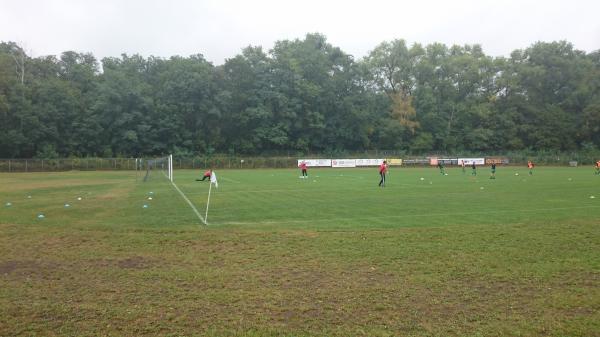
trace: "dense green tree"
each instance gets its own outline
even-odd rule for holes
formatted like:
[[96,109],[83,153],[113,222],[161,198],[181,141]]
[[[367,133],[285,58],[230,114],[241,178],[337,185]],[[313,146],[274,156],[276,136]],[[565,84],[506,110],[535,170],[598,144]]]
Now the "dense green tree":
[[415,153],[476,151],[493,152],[516,150],[588,150],[600,147],[600,52],[586,53],[577,50],[568,42],[538,42],[523,50],[515,50],[508,58],[487,56],[479,45],[449,46],[440,43],[407,45],[402,39],[379,43],[364,59],[358,61],[330,43],[322,34],[308,34],[302,39],[277,41],[270,51],[251,45],[219,66],[215,66],[199,55],[165,58],[123,55],[97,61],[92,54],[67,51],[58,56],[30,57],[15,42],[0,43],[0,157],[111,156],[159,155],[169,153],[199,155],[215,153],[267,154],[276,152],[309,153],[337,153],[367,150],[398,150]]

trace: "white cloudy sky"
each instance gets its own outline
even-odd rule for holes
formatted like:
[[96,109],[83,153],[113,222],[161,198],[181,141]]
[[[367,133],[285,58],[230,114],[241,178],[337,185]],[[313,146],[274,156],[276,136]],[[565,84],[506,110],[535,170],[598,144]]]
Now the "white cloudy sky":
[[161,56],[201,54],[217,65],[239,53],[247,45],[261,45],[268,51],[276,40],[303,38],[307,32],[318,32],[325,35],[330,43],[359,58],[363,57],[379,43],[402,37],[410,43],[482,44],[485,52],[493,56],[507,55],[514,49],[524,48],[536,41],[568,40],[577,48],[588,52],[600,49],[600,0],[494,0],[362,0],[160,0],[0,0],[0,41],[16,41],[34,56],[58,54],[64,51],[92,52],[96,57],[118,56],[122,53]]

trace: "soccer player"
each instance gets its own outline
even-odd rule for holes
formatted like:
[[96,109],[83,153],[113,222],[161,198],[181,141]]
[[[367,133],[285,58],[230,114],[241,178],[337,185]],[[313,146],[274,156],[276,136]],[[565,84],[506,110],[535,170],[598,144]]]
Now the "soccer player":
[[203,178],[201,179],[196,179],[196,181],[203,181],[207,179],[209,179],[210,182],[210,178],[212,173],[212,169],[208,169],[210,170],[205,171],[203,175]]
[[476,166],[475,161],[473,161],[471,166],[472,168],[472,176],[476,176],[477,175],[476,170]]
[[466,173],[465,168],[465,164],[463,160],[461,160],[461,166],[463,175]]
[[381,179],[379,183],[379,187],[385,187],[385,180],[387,169],[387,161],[384,160],[382,164],[381,164],[379,168],[379,172]]
[[307,169],[307,165],[305,161],[302,161],[299,165],[298,167],[301,169],[302,175],[300,178],[308,178]]
[[529,175],[532,175],[533,173],[533,169],[535,165],[534,164],[532,161],[528,161],[528,164],[527,164],[529,171]]
[[491,166],[491,174],[490,179],[495,179],[496,168],[496,164],[494,161]]
[[600,160],[598,160],[595,165],[595,171],[596,169],[595,175],[600,175]]
[[438,165],[437,165],[439,169],[441,174],[444,175],[445,175],[445,171],[444,166],[441,161],[438,161]]

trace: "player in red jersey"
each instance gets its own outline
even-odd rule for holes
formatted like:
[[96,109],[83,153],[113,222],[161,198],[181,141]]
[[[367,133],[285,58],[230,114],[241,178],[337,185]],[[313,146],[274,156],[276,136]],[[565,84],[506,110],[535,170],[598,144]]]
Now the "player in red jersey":
[[210,179],[212,173],[212,169],[210,169],[204,172],[206,173],[203,174],[203,178],[201,179],[196,179],[196,181],[203,181],[207,179],[211,180]]
[[535,166],[535,165],[532,161],[528,161],[527,165],[529,170],[529,175],[532,175],[533,173],[533,169]]
[[384,160],[382,164],[379,167],[379,172],[381,179],[379,183],[380,188],[381,187],[385,187],[385,179],[387,171],[387,161]]
[[303,161],[297,166],[301,169],[302,175],[300,178],[308,178],[307,169],[307,165],[305,161]]

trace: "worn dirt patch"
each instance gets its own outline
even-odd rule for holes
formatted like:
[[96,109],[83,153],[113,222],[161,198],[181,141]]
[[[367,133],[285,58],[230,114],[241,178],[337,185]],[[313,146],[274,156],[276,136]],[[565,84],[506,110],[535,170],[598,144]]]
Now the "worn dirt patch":
[[0,265],[0,274],[8,274],[19,268],[19,261],[7,261],[5,262],[1,262]]
[[59,265],[55,263],[47,263],[41,264],[38,262],[29,260],[21,261],[9,260],[11,261],[6,261],[0,262],[0,275],[15,274],[24,274],[29,275],[40,274],[50,272],[57,269]]
[[106,193],[98,194],[95,199],[100,200],[108,200],[121,199],[129,193],[133,188],[133,186],[129,187],[131,188],[124,188],[112,189]]
[[138,256],[128,258],[124,259],[117,262],[117,266],[124,269],[145,269],[149,268],[153,265],[152,261],[149,260],[145,258]]
[[123,269],[148,269],[159,264],[154,260],[139,256],[133,256],[122,259],[99,259],[89,260],[85,263],[83,268],[113,268],[117,267]]

